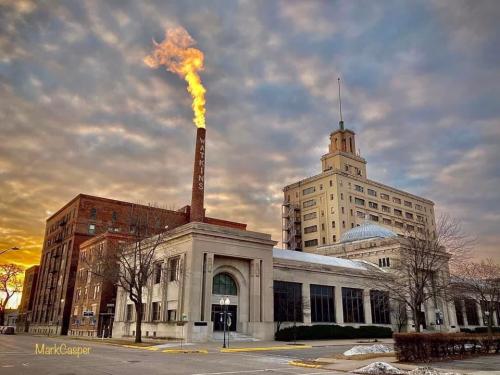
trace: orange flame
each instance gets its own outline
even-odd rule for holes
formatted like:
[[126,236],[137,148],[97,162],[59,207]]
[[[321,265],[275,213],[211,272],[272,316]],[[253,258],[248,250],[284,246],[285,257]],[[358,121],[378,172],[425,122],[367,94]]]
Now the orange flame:
[[206,90],[202,84],[201,79],[198,73],[204,69],[204,53],[198,49],[191,47],[197,43],[184,28],[180,27],[170,29],[166,29],[164,41],[160,43],[154,42],[155,48],[151,55],[144,58],[144,63],[152,68],[157,68],[161,65],[164,65],[168,71],[175,73],[186,80],[188,84],[188,91],[193,98],[192,107],[194,113],[194,117],[193,121],[198,128],[205,128],[205,96]]

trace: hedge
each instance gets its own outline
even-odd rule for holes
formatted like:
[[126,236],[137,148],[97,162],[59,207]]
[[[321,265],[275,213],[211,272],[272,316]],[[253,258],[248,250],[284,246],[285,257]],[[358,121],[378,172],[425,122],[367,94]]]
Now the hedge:
[[335,339],[376,338],[388,338],[392,337],[392,331],[389,327],[371,326],[360,326],[358,329],[350,326],[328,325],[314,325],[312,326],[304,326],[288,327],[280,330],[275,333],[275,339],[279,341],[306,340]]
[[[461,332],[470,333],[487,333],[487,327],[477,327],[472,329],[468,328],[461,328],[460,330]],[[500,327],[492,327],[492,333],[500,333]]]
[[394,347],[397,359],[402,362],[425,361],[462,357],[467,355],[496,353],[500,353],[500,335],[495,335],[491,337],[487,335],[460,333],[395,333],[394,338],[395,342]]

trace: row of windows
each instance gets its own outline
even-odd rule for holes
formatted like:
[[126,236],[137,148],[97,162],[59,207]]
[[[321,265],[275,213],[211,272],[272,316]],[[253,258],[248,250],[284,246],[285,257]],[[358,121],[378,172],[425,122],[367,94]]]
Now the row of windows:
[[[303,322],[303,306],[310,303],[311,317],[311,322],[336,322],[335,309],[335,287],[322,285],[310,284],[310,301],[304,301],[302,295],[302,284],[292,282],[274,281],[274,313],[275,321],[282,322]],[[363,289],[347,288],[341,288],[342,298],[343,319],[345,323],[365,323],[365,318],[363,294]],[[373,290],[370,291],[370,304],[372,316],[372,323],[379,324],[390,324],[390,309],[388,292]]]
[[[162,302],[152,302],[151,307],[150,313],[152,321],[158,321],[162,320]],[[135,306],[132,304],[127,304],[126,308],[125,317],[125,321],[130,321],[134,320],[136,315],[135,310]],[[167,321],[176,321],[177,316],[177,312],[175,309],[167,310]],[[144,302],[142,305],[142,321],[148,320],[147,317],[146,305]]]
[[[356,205],[365,206],[365,200],[361,198],[355,197],[354,201]],[[403,211],[399,209],[394,208],[392,213],[396,216],[403,217]],[[370,201],[368,201],[368,204],[369,208],[374,209],[378,209],[379,207],[378,203]],[[405,218],[410,220],[414,220],[414,214],[409,212],[404,212],[404,216]],[[390,207],[385,205],[381,205],[381,208],[383,212],[387,213],[391,213],[391,209]],[[424,217],[421,215],[417,215],[417,220],[420,222],[424,222]]]
[[[413,207],[413,203],[409,201],[405,200],[400,200],[402,199],[395,197],[392,198],[393,203],[402,204],[403,201],[404,207],[408,207],[412,208]],[[374,189],[367,188],[367,191],[368,195],[372,196],[377,197],[377,193]],[[354,190],[359,192],[364,193],[364,187],[359,185],[354,185]],[[388,194],[384,193],[380,193],[380,197],[381,199],[389,201],[390,200],[390,196]],[[425,209],[422,205],[415,203],[414,205],[415,209],[419,210],[420,211],[425,210]]]
[[[175,281],[179,280],[179,271],[180,257],[176,257],[168,259],[167,264],[167,281]],[[162,274],[162,268],[163,262],[155,262],[154,265],[153,276],[153,280],[154,284],[158,284],[161,282]]]

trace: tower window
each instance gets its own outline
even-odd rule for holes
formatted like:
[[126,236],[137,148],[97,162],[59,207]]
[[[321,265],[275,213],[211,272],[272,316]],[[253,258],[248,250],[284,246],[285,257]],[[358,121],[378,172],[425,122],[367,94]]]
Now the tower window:
[[97,209],[96,208],[92,208],[90,212],[90,219],[92,220],[96,220],[97,213]]

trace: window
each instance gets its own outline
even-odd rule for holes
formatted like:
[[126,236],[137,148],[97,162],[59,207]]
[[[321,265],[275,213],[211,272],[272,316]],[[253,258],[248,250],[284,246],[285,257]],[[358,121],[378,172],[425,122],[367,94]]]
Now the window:
[[390,315],[389,296],[388,292],[375,290],[371,290],[370,293],[371,310],[372,316],[372,322],[378,324],[390,324]]
[[365,218],[365,213],[360,211],[357,211],[356,214],[357,217],[361,218]]
[[322,237],[322,244],[325,245],[326,243],[326,238],[324,237]]
[[330,200],[334,200],[334,195],[332,194],[330,194]]
[[390,219],[384,218],[383,218],[382,222],[384,223],[382,224],[391,225],[392,225],[392,221]]
[[363,290],[359,289],[349,288],[342,288],[343,317],[345,323],[364,323],[363,295]]
[[416,217],[419,222],[424,222],[424,217],[420,215],[417,215]]
[[364,192],[364,188],[363,187],[359,185],[355,185],[354,187],[356,191],[360,192]]
[[332,221],[332,228],[335,228],[336,226],[335,221]]
[[311,316],[311,322],[335,322],[334,299],[334,287],[330,286],[316,285],[310,284]]
[[459,326],[463,326],[464,325],[464,321],[462,305],[461,300],[457,299],[454,299],[454,303],[456,312],[456,317],[457,323]]
[[152,305],[152,320],[155,321],[161,320],[161,302],[153,302]]
[[175,321],[176,319],[176,310],[171,309],[173,310],[168,310],[167,313],[167,320],[170,321]]
[[336,235],[333,235],[332,238],[334,244],[336,241]]
[[369,207],[373,209],[378,209],[378,204],[374,202],[369,201]]
[[386,193],[381,193],[380,196],[380,198],[385,200],[389,200],[389,195],[385,194]]
[[343,215],[345,212],[344,207],[341,207],[341,211]]
[[394,209],[394,215],[398,216],[402,216],[402,210],[396,209]]
[[304,242],[305,247],[310,247],[319,245],[318,244],[318,240],[316,239],[312,239],[314,240],[308,240]]
[[412,213],[406,212],[405,215],[406,218],[409,219],[413,220],[414,219],[414,215]]
[[161,282],[162,264],[163,263],[155,263],[154,266],[154,270],[153,274],[154,282],[155,284],[159,284]]
[[112,213],[112,219],[111,219],[113,224],[116,223],[117,219],[117,214],[114,210]]
[[396,227],[403,228],[403,223],[401,222],[395,221],[394,224]]
[[375,196],[377,196],[377,192],[374,190],[368,188],[367,191],[368,195],[373,196],[377,197]]
[[305,227],[304,229],[304,233],[312,233],[317,232],[317,225],[315,225],[313,226]]
[[404,202],[404,206],[408,207],[412,207],[412,203],[410,201],[406,201],[406,199]]
[[179,278],[179,267],[180,259],[179,257],[176,257],[169,259],[168,264],[169,277],[169,281],[177,281]]
[[313,199],[309,200],[303,202],[303,206],[304,208],[311,207],[315,205],[316,205],[316,201]]
[[274,281],[273,287],[274,291],[274,319],[278,322],[303,322],[302,301],[302,284],[292,282]]
[[393,202],[399,204],[401,204],[401,199],[399,198],[393,197]]
[[333,184],[332,180],[329,180],[329,186],[332,187],[333,185]]
[[406,230],[411,232],[415,230],[415,227],[412,225],[406,225]]
[[467,319],[469,325],[479,325],[479,321],[477,307],[476,301],[472,299],[465,299],[465,311]]
[[142,303],[142,316],[141,321],[145,321],[146,319],[146,304],[144,303]]
[[422,210],[422,206],[419,204],[415,204],[415,209],[419,210],[420,212]]
[[315,219],[317,217],[317,213],[316,212],[312,212],[312,213],[305,214],[303,217],[304,221],[312,219]]
[[345,221],[342,221],[342,227],[345,228]]
[[88,227],[88,233],[91,234],[95,234],[96,228],[95,224],[89,224]]
[[128,321],[132,321],[133,317],[133,311],[134,305],[132,304],[127,304],[126,309],[126,315],[125,320]]
[[383,205],[381,207],[383,212],[389,213],[391,212],[390,207]]
[[365,204],[365,200],[360,198],[355,197],[355,204],[364,206]]
[[94,286],[93,300],[94,299],[95,299],[99,296],[100,290],[100,285],[98,284]]
[[305,195],[315,192],[315,187],[310,187],[303,190],[303,195]]
[[379,221],[379,217],[376,215],[374,215],[370,214],[369,217],[370,220],[378,222]]
[[218,273],[213,279],[213,284],[212,293],[222,295],[237,295],[237,287],[235,282],[233,278],[229,274],[225,273]]
[[97,213],[97,209],[96,208],[92,208],[90,212],[90,220],[96,220]]

